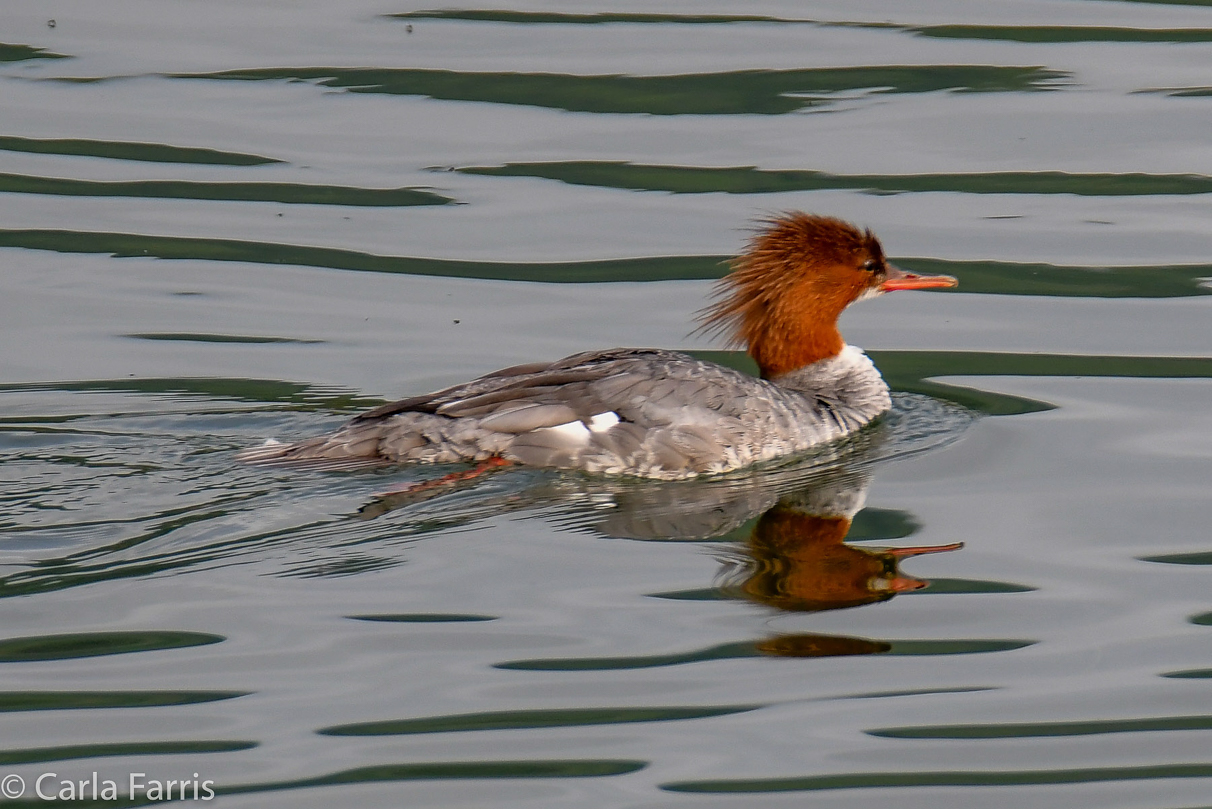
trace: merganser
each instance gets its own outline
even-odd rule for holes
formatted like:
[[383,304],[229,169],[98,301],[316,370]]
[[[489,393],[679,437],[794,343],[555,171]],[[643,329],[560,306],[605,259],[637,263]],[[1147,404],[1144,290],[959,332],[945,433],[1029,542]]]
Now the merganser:
[[891,291],[956,286],[952,276],[914,274],[889,265],[876,235],[835,218],[792,212],[767,220],[716,287],[716,302],[700,312],[704,330],[725,333],[733,345],[745,345],[761,371],[761,378],[670,350],[622,348],[576,354],[554,362],[513,366],[449,388],[387,404],[356,417],[335,433],[292,444],[272,443],[240,453],[239,459],[248,463],[342,469],[398,463],[481,462],[484,468],[512,463],[668,480],[725,472],[797,453],[855,432],[892,407],[889,390],[872,361],[859,349],[846,344],[838,330],[837,317],[853,302]]

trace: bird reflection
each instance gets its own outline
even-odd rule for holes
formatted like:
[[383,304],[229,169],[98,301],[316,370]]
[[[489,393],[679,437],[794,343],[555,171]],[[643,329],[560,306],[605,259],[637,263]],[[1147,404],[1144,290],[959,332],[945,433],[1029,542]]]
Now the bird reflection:
[[[656,484],[569,480],[561,475],[496,500],[492,507],[497,512],[538,508],[549,519],[566,527],[613,538],[695,541],[725,538],[732,541],[720,555],[724,567],[717,579],[717,591],[727,597],[743,599],[787,612],[816,612],[856,607],[888,600],[901,593],[927,588],[930,582],[901,573],[900,560],[916,556],[958,550],[963,543],[906,547],[860,547],[846,542],[854,517],[864,506],[870,475],[834,467],[798,475],[787,469],[779,474],[725,480]],[[763,652],[793,656],[873,653],[885,650],[886,644],[851,639],[804,636],[799,639],[785,638],[758,645]],[[364,517],[406,506],[395,498],[378,500],[362,512]],[[483,517],[483,504],[475,511]]]
[[864,548],[845,544],[853,516],[853,500],[865,490],[866,478],[843,477],[841,485],[862,486],[860,490],[840,488],[836,480],[782,498],[759,517],[732,571],[725,574],[721,590],[785,611],[813,612],[854,607],[891,599],[895,594],[925,588],[930,582],[900,574],[899,560],[914,556],[960,549],[963,543],[905,548]]
[[[526,510],[567,528],[607,537],[655,541],[711,541],[723,564],[714,593],[786,612],[809,613],[857,607],[890,600],[898,594],[926,588],[930,582],[900,573],[899,563],[908,557],[959,550],[963,543],[907,547],[862,547],[846,543],[855,515],[864,508],[874,462],[943,441],[901,439],[890,452],[886,431],[878,426],[823,454],[781,467],[693,481],[657,483],[505,469],[502,474],[516,477],[514,485],[497,485],[469,510],[469,520],[491,513]],[[750,648],[761,654],[794,657],[817,657],[887,653],[893,646],[881,640],[804,633],[781,635],[755,641]],[[409,509],[430,498],[412,493],[379,498],[362,509],[362,518],[374,518],[396,509]],[[473,504],[465,498],[481,481],[456,483],[464,508]],[[449,527],[450,511],[445,511],[443,523]]]

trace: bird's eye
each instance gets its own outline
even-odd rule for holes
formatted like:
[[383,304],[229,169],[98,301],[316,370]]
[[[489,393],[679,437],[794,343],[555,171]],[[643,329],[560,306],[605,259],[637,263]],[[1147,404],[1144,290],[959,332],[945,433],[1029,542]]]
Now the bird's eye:
[[878,260],[871,259],[864,263],[862,268],[868,272],[875,273],[881,270],[881,264]]

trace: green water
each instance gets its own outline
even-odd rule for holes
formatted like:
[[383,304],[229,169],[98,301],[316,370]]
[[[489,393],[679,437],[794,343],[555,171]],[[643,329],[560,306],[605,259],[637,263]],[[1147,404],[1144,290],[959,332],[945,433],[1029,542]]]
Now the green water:
[[[227,806],[830,807],[909,806],[1190,809],[1210,805],[1212,370],[1212,143],[1209,139],[1209,2],[944,3],[935,6],[674,2],[652,9],[546,3],[528,7],[108,3],[57,8],[16,0],[0,13],[0,770],[9,804],[30,807],[74,783],[62,805],[93,804],[79,783],[112,781],[130,806],[130,778],[208,785]],[[873,229],[898,265],[957,276],[958,290],[894,294],[853,307],[841,321],[847,340],[866,349],[896,392],[894,412],[857,438],[788,463],[703,482],[656,484],[516,468],[424,498],[378,495],[452,467],[333,473],[241,467],[233,455],[264,440],[318,435],[366,408],[510,365],[616,345],[676,347],[751,372],[752,362],[694,333],[696,312],[761,220],[788,208],[836,215]],[[842,543],[810,520],[788,546],[772,528],[802,505],[830,500],[859,507]]]

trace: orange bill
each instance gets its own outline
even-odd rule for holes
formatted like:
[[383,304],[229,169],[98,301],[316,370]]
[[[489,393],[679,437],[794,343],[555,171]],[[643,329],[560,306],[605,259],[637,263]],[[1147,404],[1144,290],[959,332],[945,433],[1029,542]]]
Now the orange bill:
[[881,292],[900,290],[909,290],[954,287],[958,285],[958,280],[952,276],[920,274],[906,271],[889,264],[887,268],[887,278],[878,286]]

